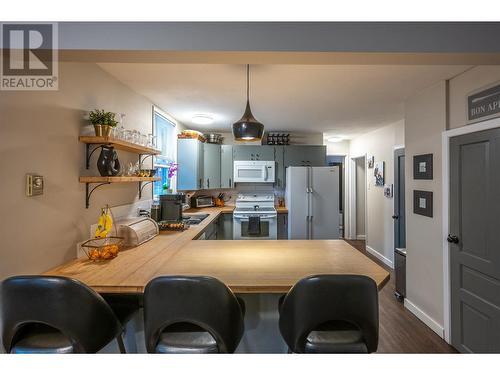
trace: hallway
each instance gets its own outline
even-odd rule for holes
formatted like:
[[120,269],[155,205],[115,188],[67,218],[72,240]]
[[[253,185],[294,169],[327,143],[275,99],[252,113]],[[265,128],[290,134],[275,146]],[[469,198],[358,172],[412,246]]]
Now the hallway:
[[394,271],[379,261],[365,250],[365,241],[361,240],[345,240],[352,246],[386,269],[391,273],[391,278],[388,284],[379,292],[379,324],[380,324],[378,353],[456,353],[455,349],[449,345],[410,312],[404,308],[403,303],[397,301],[394,295]]

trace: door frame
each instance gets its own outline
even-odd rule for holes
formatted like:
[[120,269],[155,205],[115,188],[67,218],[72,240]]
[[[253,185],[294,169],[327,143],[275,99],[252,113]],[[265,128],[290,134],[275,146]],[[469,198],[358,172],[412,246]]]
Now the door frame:
[[365,160],[365,186],[364,190],[365,196],[365,236],[364,240],[368,243],[368,225],[367,214],[368,210],[367,199],[368,177],[368,169],[366,165],[367,158],[367,154],[361,154],[356,156],[349,156],[349,179],[349,199],[348,197],[349,203],[349,236],[346,238],[356,240],[357,238],[356,229],[356,202],[357,204],[356,191],[357,186],[356,177],[356,163],[355,159],[364,158]]
[[[393,215],[397,214],[396,213],[396,206],[399,212],[399,201],[398,203],[399,195],[398,191],[396,188],[396,183],[397,181],[396,176],[399,175],[398,164],[398,157],[402,155],[396,155],[397,152],[403,152],[402,156],[406,156],[405,146],[403,145],[393,146],[393,170],[394,168],[393,175]],[[393,219],[393,235],[394,239],[393,244],[394,250],[396,247],[396,221],[397,220]],[[404,192],[406,201],[406,182],[405,184],[405,190]],[[406,175],[406,169],[405,171],[405,177]],[[406,211],[405,214],[406,217]],[[406,227],[405,230],[406,233]],[[406,208],[406,203],[405,206]],[[406,224],[406,219],[405,222]]]
[[451,300],[450,257],[450,251],[449,244],[446,239],[449,232],[449,217],[450,213],[449,209],[450,189],[450,138],[458,136],[491,129],[500,128],[500,118],[496,118],[481,122],[444,131],[442,134],[442,209],[442,238],[443,260],[443,302],[444,309],[443,313],[444,319],[444,338],[447,343],[451,345]]

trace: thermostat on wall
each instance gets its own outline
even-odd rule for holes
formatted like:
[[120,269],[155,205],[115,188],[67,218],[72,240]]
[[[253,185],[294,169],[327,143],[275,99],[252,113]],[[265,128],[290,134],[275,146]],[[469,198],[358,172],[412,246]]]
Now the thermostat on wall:
[[43,176],[31,174],[27,174],[26,177],[26,194],[27,196],[31,196],[42,195],[43,193]]

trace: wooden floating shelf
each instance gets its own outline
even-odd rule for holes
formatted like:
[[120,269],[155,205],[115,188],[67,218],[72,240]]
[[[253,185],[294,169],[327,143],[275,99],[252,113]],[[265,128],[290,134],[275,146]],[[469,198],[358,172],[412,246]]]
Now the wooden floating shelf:
[[78,179],[80,183],[115,183],[138,182],[144,182],[161,181],[160,177],[146,177],[124,176],[103,177],[101,176],[82,176]]
[[122,140],[111,137],[84,136],[83,136],[79,136],[79,141],[88,145],[91,144],[104,144],[113,146],[116,149],[138,154],[149,155],[157,155],[161,154],[161,151]]

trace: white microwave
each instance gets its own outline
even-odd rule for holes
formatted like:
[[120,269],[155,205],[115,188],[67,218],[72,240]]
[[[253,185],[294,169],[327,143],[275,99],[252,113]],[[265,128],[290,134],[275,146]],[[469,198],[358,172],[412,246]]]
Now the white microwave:
[[241,182],[254,183],[275,183],[275,161],[234,161],[233,165],[234,169],[233,179],[235,183]]

